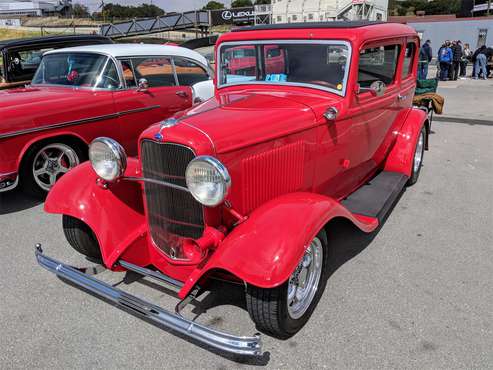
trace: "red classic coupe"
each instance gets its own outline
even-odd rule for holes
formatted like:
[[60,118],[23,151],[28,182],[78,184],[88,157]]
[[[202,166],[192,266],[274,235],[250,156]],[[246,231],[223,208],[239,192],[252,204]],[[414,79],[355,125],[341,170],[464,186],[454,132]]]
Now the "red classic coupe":
[[[139,140],[139,158],[128,158],[120,144],[110,138],[97,138],[90,146],[90,163],[79,166],[61,179],[49,193],[45,211],[63,215],[63,226],[69,245],[113,271],[133,271],[177,288],[180,299],[174,314],[45,255],[38,244],[35,255],[42,266],[77,285],[193,339],[223,350],[244,355],[261,355],[260,336],[239,337],[204,326],[182,316],[180,310],[215,278],[240,283],[245,289],[247,310],[259,330],[279,338],[287,338],[297,333],[309,319],[324,291],[329,272],[330,248],[327,235],[339,232],[334,221],[343,218],[365,232],[372,232],[381,224],[405,187],[417,182],[428,141],[429,123],[425,111],[411,107],[415,88],[419,39],[413,28],[402,24],[355,22],[328,22],[247,27],[222,35],[216,45],[216,89],[214,98],[144,131]],[[253,69],[239,71],[230,65],[231,48],[237,53],[242,48],[255,55]],[[283,59],[274,72],[267,69],[269,54]]]
[[192,50],[174,46],[131,44],[110,44],[66,48],[48,52],[44,55],[30,86],[23,88],[0,91],[0,192],[12,189],[19,183],[26,192],[43,197],[62,175],[86,159],[88,144],[97,136],[108,136],[121,143],[129,155],[137,154],[137,139],[142,131],[151,125],[180,111],[191,107],[195,100],[205,100],[213,95],[212,73],[205,58]]

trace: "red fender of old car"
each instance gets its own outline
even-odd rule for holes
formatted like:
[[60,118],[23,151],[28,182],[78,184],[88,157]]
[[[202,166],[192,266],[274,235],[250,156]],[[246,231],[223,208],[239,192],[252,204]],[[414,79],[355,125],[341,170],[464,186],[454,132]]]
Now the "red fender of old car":
[[[92,229],[97,238],[105,265],[110,268],[126,247],[144,237],[146,233],[146,227],[140,183],[127,181],[112,184],[110,191],[98,184],[98,177],[93,170],[90,162],[86,162],[71,170],[60,179],[50,191],[45,202],[45,211],[49,213],[63,214],[82,220]],[[136,176],[138,169],[138,160],[134,158],[128,158],[125,176]],[[148,248],[142,248],[142,259],[146,260],[145,252]],[[118,229],[122,232],[113,232]]]
[[223,241],[204,266],[194,270],[179,293],[179,297],[185,297],[197,282],[210,271],[219,270],[224,270],[232,274],[249,284],[264,288],[271,288],[281,285],[289,278],[309,244],[319,231],[332,219],[336,217],[343,217],[348,219],[365,232],[372,232],[378,225],[378,220],[370,217],[354,215],[334,199],[315,193],[298,192],[284,195],[270,201],[255,210],[249,215],[248,219],[235,228]]
[[403,173],[409,177],[412,173],[413,157],[414,152],[420,132],[424,124],[426,129],[425,148],[429,147],[428,146],[429,124],[427,116],[425,112],[419,109],[413,108],[409,108],[409,111],[401,128],[397,134],[398,136],[395,143],[387,157],[385,162],[384,169],[386,171],[391,171]]

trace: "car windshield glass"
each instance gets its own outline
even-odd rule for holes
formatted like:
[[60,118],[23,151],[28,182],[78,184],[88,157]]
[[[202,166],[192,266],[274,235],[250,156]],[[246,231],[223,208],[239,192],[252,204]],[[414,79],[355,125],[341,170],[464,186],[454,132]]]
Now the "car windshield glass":
[[115,67],[113,63],[107,56],[89,53],[57,53],[44,56],[34,77],[31,83],[37,85],[42,84],[71,86],[78,87],[101,88],[113,89],[119,87],[119,78]]
[[220,48],[219,85],[226,85],[256,83],[281,84],[308,86],[333,91],[341,95],[345,93],[350,51],[348,45],[342,42],[325,42],[321,43],[288,41],[284,42],[268,42],[260,44],[223,44]]

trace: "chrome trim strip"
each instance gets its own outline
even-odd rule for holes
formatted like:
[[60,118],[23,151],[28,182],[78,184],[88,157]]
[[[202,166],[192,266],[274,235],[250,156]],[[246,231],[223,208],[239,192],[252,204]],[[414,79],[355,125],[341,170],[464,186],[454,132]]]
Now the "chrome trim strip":
[[62,278],[109,301],[157,324],[176,331],[186,337],[223,351],[239,355],[250,356],[262,356],[260,334],[251,337],[236,336],[213,329],[184,318],[176,313],[172,313],[158,306],[141,299],[82,272],[73,267],[69,266],[43,254],[42,245],[36,244],[35,255],[38,263],[44,268]]
[[185,187],[171,183],[164,181],[153,179],[141,177],[124,177],[121,179],[131,181],[140,181],[152,183],[169,187],[190,193],[189,189]]
[[13,184],[9,186],[4,188],[0,188],[0,193],[12,190],[17,187],[17,186],[19,182],[19,176],[16,176],[16,178]]
[[8,138],[22,135],[37,132],[49,130],[71,126],[96,122],[108,119],[117,118],[126,115],[145,111],[160,108],[160,105],[152,105],[154,106],[140,108],[99,116],[72,121],[63,122],[58,124],[49,125],[41,127],[36,127],[32,128],[4,134],[0,134],[0,139]]
[[170,285],[176,288],[182,288],[184,284],[181,282],[163,274],[157,271],[152,270],[132,264],[123,260],[119,260],[117,264],[128,270],[135,272],[141,275],[150,277]]

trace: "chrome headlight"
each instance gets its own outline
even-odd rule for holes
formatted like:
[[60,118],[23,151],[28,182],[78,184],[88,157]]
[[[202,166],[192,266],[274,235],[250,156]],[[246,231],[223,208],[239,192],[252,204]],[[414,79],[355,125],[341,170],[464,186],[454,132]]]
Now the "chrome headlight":
[[99,177],[107,181],[114,181],[123,175],[127,165],[127,156],[122,146],[115,140],[105,137],[99,137],[92,141],[89,147],[89,158],[94,170]]
[[227,170],[222,163],[213,157],[207,156],[200,156],[195,158],[188,164],[185,175],[187,187],[192,195],[197,201],[206,206],[216,206],[222,203],[228,193],[231,183],[231,179]]

